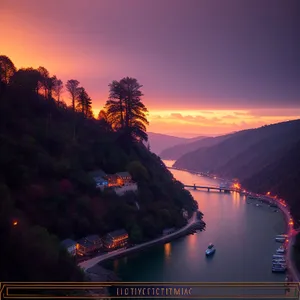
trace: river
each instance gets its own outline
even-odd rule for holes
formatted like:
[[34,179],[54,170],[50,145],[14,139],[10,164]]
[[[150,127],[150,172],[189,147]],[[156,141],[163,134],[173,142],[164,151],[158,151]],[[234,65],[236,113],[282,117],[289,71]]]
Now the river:
[[[271,272],[272,256],[279,245],[274,241],[275,235],[285,233],[286,227],[283,214],[278,212],[266,205],[257,206],[252,203],[247,203],[245,197],[236,193],[226,194],[218,192],[196,191],[190,190],[191,194],[198,203],[200,211],[204,212],[204,220],[206,224],[206,230],[180,239],[167,244],[154,247],[127,257],[108,262],[104,265],[119,275],[123,281],[184,282],[284,282],[285,274],[275,274]],[[171,170],[176,179],[186,184],[218,185],[217,180],[198,176],[185,171]],[[216,254],[211,258],[206,258],[205,251],[211,241],[216,247]],[[165,164],[170,166],[171,161],[165,161]]]

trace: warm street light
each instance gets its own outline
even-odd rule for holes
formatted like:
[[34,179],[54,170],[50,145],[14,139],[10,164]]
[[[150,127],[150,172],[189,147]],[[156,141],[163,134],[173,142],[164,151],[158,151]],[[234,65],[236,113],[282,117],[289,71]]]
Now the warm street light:
[[15,220],[13,223],[13,226],[17,226],[18,224],[17,220],[16,222]]
[[240,189],[240,184],[236,183],[232,186],[236,189]]

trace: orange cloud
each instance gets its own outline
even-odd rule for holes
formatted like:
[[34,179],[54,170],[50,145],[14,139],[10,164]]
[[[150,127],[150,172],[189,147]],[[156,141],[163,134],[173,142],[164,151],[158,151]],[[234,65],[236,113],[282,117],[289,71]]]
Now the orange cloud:
[[154,110],[150,112],[149,118],[150,122],[149,131],[175,135],[174,134],[179,133],[182,137],[186,132],[189,136],[206,135],[212,135],[223,134],[235,131],[259,127],[265,125],[299,118],[300,114],[300,110],[293,110],[293,114],[288,110],[277,110],[279,109],[267,112],[266,116],[259,111],[248,111],[244,110],[234,111],[223,110],[207,111],[204,110],[200,111],[174,111]]

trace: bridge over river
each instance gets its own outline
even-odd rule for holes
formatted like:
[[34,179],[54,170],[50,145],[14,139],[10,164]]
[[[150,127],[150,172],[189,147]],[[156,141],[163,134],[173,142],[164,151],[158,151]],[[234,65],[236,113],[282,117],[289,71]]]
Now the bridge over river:
[[[229,193],[224,193],[225,187],[219,185],[218,179],[204,177],[172,168],[172,173],[175,179],[182,182],[191,193],[194,199],[198,203],[199,209],[204,215],[203,219],[207,225],[206,230],[162,245],[158,245],[119,259],[109,260],[103,263],[104,267],[112,270],[121,277],[124,282],[135,282],[165,282],[226,282],[230,283],[237,282],[243,284],[247,282],[269,282],[285,283],[286,274],[272,274],[272,256],[278,248],[278,244],[275,240],[276,235],[289,233],[291,226],[286,224],[290,217],[287,206],[285,217],[279,210],[259,202],[260,197],[253,193],[253,203],[240,196],[242,191],[229,190]],[[270,292],[275,293],[278,299],[287,299],[284,288],[278,288],[267,292],[262,298],[266,299]],[[209,243],[213,243],[217,250],[214,257],[206,258],[205,251]],[[293,276],[295,282],[299,282],[297,276]],[[288,258],[292,251],[286,253]],[[288,241],[293,243],[293,237]],[[249,290],[246,286],[245,292]],[[280,203],[277,208],[281,208]],[[289,270],[293,270],[291,265]]]
[[236,188],[227,187],[215,186],[197,185],[196,184],[190,185],[186,185],[185,183],[184,187],[187,188],[192,188],[195,190],[207,190],[208,192],[212,191],[216,191],[228,193],[233,192],[237,192],[241,194],[246,195],[251,194],[248,192],[246,192],[240,189]]

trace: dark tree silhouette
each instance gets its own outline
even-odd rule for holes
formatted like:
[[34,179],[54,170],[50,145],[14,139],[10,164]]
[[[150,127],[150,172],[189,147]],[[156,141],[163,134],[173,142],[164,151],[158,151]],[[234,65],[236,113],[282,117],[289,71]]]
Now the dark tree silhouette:
[[41,76],[40,83],[39,82],[40,88],[42,88],[44,91],[44,95],[46,99],[48,97],[49,85],[51,85],[49,81],[49,71],[45,68],[41,66],[38,68],[38,72],[39,72]]
[[79,89],[78,89],[80,82],[76,80],[72,79],[70,80],[68,80],[66,84],[66,88],[70,95],[72,102],[72,108],[75,113],[75,102],[78,95]]
[[109,122],[110,122],[115,130],[120,130],[140,141],[143,140],[147,141],[148,137],[146,133],[146,127],[149,123],[146,117],[148,111],[144,104],[141,102],[141,98],[143,95],[140,89],[142,87],[135,78],[126,77],[119,82],[114,80],[109,86],[110,88],[109,99],[106,103],[106,107]]
[[[82,88],[80,98],[84,97],[83,106],[80,112],[74,111],[62,102],[53,101],[52,96],[57,97],[56,86],[61,90],[62,83],[55,76],[51,77],[45,68],[36,69],[28,68],[19,70],[9,77],[8,83],[0,82],[5,90],[1,95],[0,108],[0,240],[5,241],[0,248],[0,257],[6,257],[0,263],[0,278],[7,281],[81,281],[86,277],[77,266],[75,261],[60,245],[59,241],[68,238],[76,240],[90,234],[98,234],[102,236],[123,226],[134,242],[146,241],[150,238],[160,236],[165,227],[179,226],[178,218],[183,221],[181,209],[186,206],[190,213],[197,208],[196,203],[182,185],[175,184],[170,172],[166,169],[159,158],[147,150],[142,143],[137,143],[122,132],[112,130],[104,111],[99,114],[99,120],[89,119],[92,114],[90,98]],[[110,174],[126,169],[126,165],[138,181],[140,193],[120,196],[109,190],[99,191],[96,187],[90,172],[99,168]],[[123,126],[133,124],[131,115],[126,117],[126,107],[129,96],[125,96],[126,89],[120,85],[122,106],[124,107]],[[139,203],[138,210],[130,204]],[[75,80],[74,88],[77,93],[78,85]],[[131,108],[137,104],[132,98]],[[82,111],[87,118],[82,118]],[[101,125],[106,121],[107,127]]]
[[62,80],[56,78],[56,76],[54,76],[53,85],[54,83],[53,87],[54,97],[55,95],[58,105],[60,102],[60,98],[63,91],[64,86]]
[[16,69],[13,63],[7,56],[3,55],[1,55],[0,58],[0,81],[6,83],[4,84],[9,84],[10,80],[10,79],[14,74],[16,71]]
[[52,76],[54,77],[47,78],[46,83],[47,94],[46,98],[50,99],[48,100],[52,99],[52,95],[54,91],[55,84],[56,78],[56,76]]
[[89,118],[93,116],[92,111],[92,101],[91,99],[84,88],[83,87],[79,87],[81,88],[78,88],[78,92],[76,100],[77,100],[77,110],[79,110],[84,116],[85,117]]
[[100,110],[99,114],[98,115],[98,120],[103,120],[107,122],[108,122],[108,119],[107,114],[105,110]]
[[23,89],[34,91],[38,94],[40,87],[40,83],[42,79],[39,71],[35,69],[31,68],[23,68],[25,69],[20,69],[12,76],[11,81],[12,85],[16,86]]
[[121,83],[115,80],[110,84],[109,85],[110,90],[109,93],[109,99],[106,104],[107,115],[107,119],[112,126],[116,130],[123,129],[125,126],[124,120],[125,116],[125,98]]
[[112,129],[110,122],[109,122],[107,114],[105,110],[100,110],[100,111],[98,115],[98,119],[102,127],[105,128],[106,131],[111,131]]

